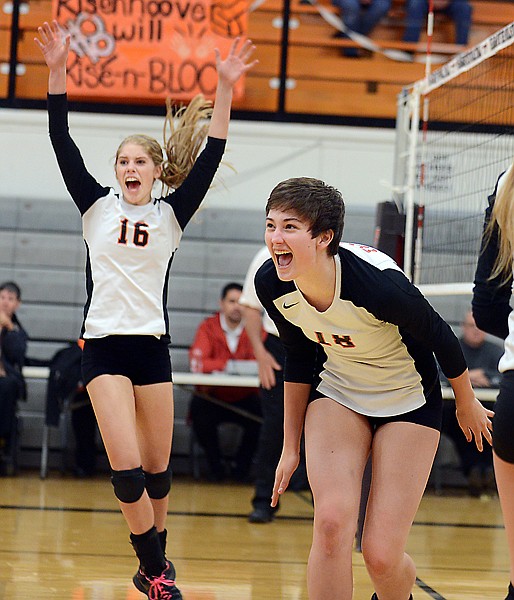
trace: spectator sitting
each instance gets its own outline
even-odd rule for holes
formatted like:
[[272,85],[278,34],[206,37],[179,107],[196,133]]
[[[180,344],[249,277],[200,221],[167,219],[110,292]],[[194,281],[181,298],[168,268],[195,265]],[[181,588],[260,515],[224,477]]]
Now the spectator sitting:
[[4,282],[0,287],[0,473],[5,474],[7,466],[4,462],[4,449],[9,448],[15,423],[16,406],[18,399],[25,397],[25,384],[22,372],[26,354],[28,337],[16,315],[16,311],[19,307],[21,302],[21,292],[19,286],[13,282]]
[[81,367],[82,349],[84,345],[84,340],[80,339],[55,353],[50,363],[50,373],[48,378],[46,400],[46,424],[55,427],[59,426],[60,416],[66,402],[68,402],[71,409],[71,420],[75,438],[75,455],[74,474],[78,477],[86,477],[93,476],[96,472],[96,434],[97,430],[96,419],[89,395],[82,381]]
[[[260,426],[260,401],[258,390],[250,388],[197,386],[191,401],[190,414],[193,431],[198,441],[203,448],[210,470],[209,478],[218,481],[224,479],[226,475],[219,442],[218,426],[222,423],[235,423],[243,427],[243,435],[235,457],[235,466],[231,474],[235,480],[242,481],[248,480],[259,436]],[[245,330],[239,303],[242,287],[239,283],[228,283],[222,290],[219,312],[203,321],[198,328],[194,341],[190,349],[191,370],[206,373],[225,370],[229,360],[255,360],[251,344]],[[219,401],[226,403],[226,407],[220,406]],[[241,410],[247,412],[248,416],[241,414]],[[213,398],[214,403],[205,397]],[[230,407],[238,408],[237,412]]]
[[[468,489],[471,496],[479,496],[484,492],[496,490],[493,467],[492,450],[490,445],[484,444],[483,451],[479,452],[473,443],[468,443],[462,434],[456,418],[455,409],[455,402],[451,400],[444,402],[443,421],[443,426],[442,430],[454,443],[460,459],[462,470],[468,481]],[[503,352],[501,346],[486,340],[486,334],[477,327],[470,310],[462,322],[462,335],[459,340],[468,366],[470,379],[473,386],[479,388],[487,388],[499,385],[498,363]],[[490,410],[494,410],[494,401],[483,401],[483,405]]]
[[[341,18],[345,26],[352,31],[366,36],[370,34],[383,17],[387,15],[391,6],[391,0],[332,0],[333,5],[337,7],[341,13]],[[343,55],[347,57],[357,57],[361,54],[358,48],[343,48]],[[336,36],[347,39],[350,37],[343,33],[336,33]]]
[[[445,14],[454,21],[455,29],[455,43],[459,45],[467,45],[472,21],[472,9],[469,0],[434,0],[434,10]],[[406,26],[403,37],[403,41],[408,42],[418,42],[420,37],[421,31],[428,13],[428,0],[406,0]]]

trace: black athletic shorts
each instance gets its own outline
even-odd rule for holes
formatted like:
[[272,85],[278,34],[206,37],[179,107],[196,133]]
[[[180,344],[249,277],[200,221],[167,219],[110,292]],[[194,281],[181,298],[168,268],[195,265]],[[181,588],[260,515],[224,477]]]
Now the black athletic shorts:
[[85,386],[96,377],[103,374],[122,375],[130,379],[133,385],[140,386],[172,381],[172,371],[168,343],[153,336],[137,335],[115,335],[102,338],[90,339],[85,340],[82,357],[82,375]]
[[[373,430],[377,429],[382,425],[392,422],[410,422],[432,428],[441,432],[442,424],[443,401],[441,387],[438,381],[425,396],[426,400],[425,404],[418,408],[402,414],[384,417],[366,416],[370,423]],[[309,401],[311,401],[325,396],[319,392],[313,389]]]
[[508,370],[502,374],[499,389],[499,394],[493,408],[495,414],[492,421],[493,425],[492,435],[494,452],[503,460],[514,465],[514,370]]

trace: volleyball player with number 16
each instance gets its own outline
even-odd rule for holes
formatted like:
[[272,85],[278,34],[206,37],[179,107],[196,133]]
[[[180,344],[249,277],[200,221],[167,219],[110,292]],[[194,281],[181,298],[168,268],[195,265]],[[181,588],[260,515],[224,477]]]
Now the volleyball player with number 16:
[[[130,136],[121,143],[116,154],[115,171],[121,194],[99,184],[87,170],[79,151],[69,134],[67,118],[66,69],[70,40],[55,21],[38,28],[39,38],[35,38],[49,68],[48,104],[50,137],[65,184],[81,214],[87,254],[86,276],[87,298],[81,335],[85,341],[82,362],[83,377],[93,405],[112,471],[112,483],[130,532],[130,539],[141,565],[133,579],[137,589],[149,597],[178,600],[181,595],[175,583],[175,566],[165,557],[166,535],[165,525],[171,479],[169,464],[173,425],[173,395],[171,366],[168,346],[170,338],[166,301],[169,270],[184,229],[200,205],[212,182],[225,148],[234,83],[258,61],[248,62],[254,50],[250,41],[235,40],[227,57],[223,61],[216,49],[218,83],[210,124],[198,134],[195,125],[210,112],[210,105],[201,97],[193,100],[181,116],[184,131],[167,143],[163,161],[163,150],[157,141],[145,135]],[[152,198],[153,185],[158,180],[176,191],[161,198]],[[195,158],[205,134],[209,136],[204,150]]]

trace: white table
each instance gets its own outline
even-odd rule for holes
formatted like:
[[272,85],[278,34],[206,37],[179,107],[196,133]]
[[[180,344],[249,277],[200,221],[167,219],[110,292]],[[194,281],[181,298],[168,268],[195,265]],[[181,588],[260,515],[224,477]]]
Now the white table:
[[[209,373],[173,372],[173,380],[176,385],[199,385],[237,387],[259,387],[259,380],[258,376],[248,375],[230,375],[222,373]],[[49,375],[49,368],[38,366],[27,366],[23,368],[23,376],[28,379],[47,379]]]
[[[495,401],[498,395],[499,391],[497,388],[474,388],[475,395],[478,400],[483,401]],[[444,399],[454,399],[453,391],[451,387],[442,387],[442,394]]]
[[[172,374],[175,385],[199,385],[247,387],[259,387],[259,381],[258,376],[244,375],[229,375],[222,373],[214,373],[208,374],[202,373],[180,372],[176,372]],[[27,366],[23,368],[23,373],[26,378],[47,379],[49,374],[49,367]],[[496,400],[498,393],[498,388],[475,388],[476,395],[479,400],[486,401]],[[442,387],[443,398],[448,399],[454,399],[453,390],[449,387]]]

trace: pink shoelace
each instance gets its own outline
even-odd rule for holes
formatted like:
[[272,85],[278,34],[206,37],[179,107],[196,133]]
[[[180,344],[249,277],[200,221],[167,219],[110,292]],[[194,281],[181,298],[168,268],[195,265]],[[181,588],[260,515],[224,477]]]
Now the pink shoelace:
[[173,596],[169,588],[175,586],[175,581],[167,578],[165,570],[160,576],[147,580],[151,583],[148,592],[148,598],[155,600],[172,600]]

